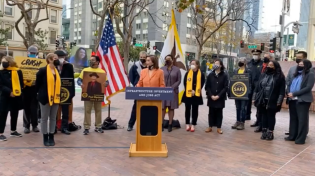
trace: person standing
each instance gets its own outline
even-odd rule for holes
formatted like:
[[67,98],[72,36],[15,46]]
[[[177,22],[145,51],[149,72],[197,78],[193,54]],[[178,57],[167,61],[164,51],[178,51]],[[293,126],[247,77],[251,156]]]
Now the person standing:
[[11,121],[10,123],[11,127],[11,131],[10,136],[21,137],[22,135],[16,131],[17,127],[18,116],[19,110],[23,109],[22,98],[23,80],[23,75],[21,70],[19,69],[11,56],[4,56],[1,61],[0,72],[0,129],[0,141],[6,141],[7,139],[3,134],[5,129],[7,117],[10,111]]
[[59,64],[58,66],[57,64],[57,69],[60,75],[60,78],[68,78],[72,80],[72,86],[69,90],[69,101],[71,101],[71,105],[67,104],[63,104],[59,106],[59,109],[61,109],[61,112],[60,114],[57,115],[57,122],[60,118],[61,120],[61,114],[62,112],[62,119],[61,128],[61,132],[64,134],[68,135],[72,134],[68,131],[69,117],[71,112],[70,111],[72,104],[72,100],[75,95],[75,93],[74,70],[73,65],[66,61],[65,62],[65,57],[68,55],[62,50],[58,50],[54,53],[58,56]]
[[[252,106],[251,101],[252,101],[253,93],[256,87],[256,86],[261,74],[264,70],[263,66],[263,62],[260,57],[262,52],[263,51],[259,50],[255,49],[256,50],[252,50],[253,58],[247,65],[249,70],[250,70],[252,81],[251,79],[252,84],[251,87],[251,91],[249,94],[249,102],[247,106],[246,120],[250,120],[251,118],[251,110]],[[257,110],[256,113],[256,122],[250,126],[253,127],[257,127],[255,131],[256,132],[260,132],[262,131],[261,116],[259,112],[259,110]],[[265,64],[266,66],[266,63]]]
[[217,126],[217,131],[219,134],[223,134],[223,132],[221,129],[223,117],[223,109],[225,106],[226,97],[228,88],[229,80],[227,75],[224,70],[225,70],[222,60],[218,59],[214,60],[213,71],[208,75],[207,80],[206,87],[205,87],[207,95],[208,100],[207,104],[209,108],[208,120],[209,126],[205,131],[207,133],[211,132],[213,126]]
[[[145,51],[141,51],[139,54],[139,61],[135,62],[135,63],[130,69],[129,73],[129,77],[130,83],[134,86],[136,86],[139,80],[141,71],[142,70],[146,68],[146,62],[147,54]],[[135,99],[132,109],[131,114],[128,125],[127,131],[132,131],[134,125],[136,121],[136,101]]]
[[[30,126],[32,126],[33,133],[34,132],[39,132],[38,125],[39,120],[38,115],[39,106],[37,98],[37,94],[36,90],[35,81],[28,80],[24,80],[24,86],[25,86],[23,90],[23,102],[24,106],[23,119],[24,133],[26,134],[30,133]],[[38,48],[33,45],[28,48],[28,57],[33,58],[37,58],[38,52]]]
[[280,111],[284,97],[285,93],[285,77],[281,69],[280,64],[276,61],[270,61],[267,66],[265,72],[261,76],[256,86],[253,97],[255,105],[261,114],[262,118],[262,131],[261,140],[274,140],[274,131],[276,120],[276,113]]
[[[202,92],[201,92],[205,82],[205,78],[204,74],[201,73],[200,68],[200,62],[197,60],[194,60],[190,61],[190,70],[185,74],[184,79],[184,84],[185,90],[182,98],[182,102],[185,103],[185,113],[186,131],[194,132],[195,130],[195,125],[197,125],[199,106],[204,104],[203,103]],[[190,124],[190,121],[190,117],[192,117],[192,120]]]
[[[176,60],[172,55],[167,55],[165,58],[165,67],[164,65],[161,69],[163,70],[164,74],[165,86],[168,87],[172,87],[174,91],[174,98],[171,102],[170,100],[164,101],[162,103],[162,112],[163,120],[165,117],[166,111],[166,107],[168,110],[168,114],[169,120],[168,131],[171,132],[172,130],[172,124],[174,116],[174,110],[178,108],[179,104],[178,94],[179,92],[179,86],[181,82],[181,73],[179,68],[173,65]],[[164,130],[163,126],[162,129],[163,130]]]
[[47,66],[40,68],[36,75],[36,81],[37,97],[40,105],[41,111],[41,128],[43,135],[43,142],[45,146],[54,146],[55,144],[54,138],[54,134],[56,126],[56,121],[57,113],[60,101],[60,97],[61,83],[60,76],[56,68],[59,64],[58,56],[53,53],[49,53],[46,57]]
[[[85,134],[83,135],[88,135],[91,124],[91,115],[92,109],[94,106],[95,116],[95,132],[100,133],[104,133],[103,129],[101,128],[102,126],[102,102],[86,101],[84,101],[84,112],[85,110],[84,119],[84,124],[83,124],[85,129],[83,133]],[[90,61],[90,67],[86,68],[84,68],[81,72],[79,77],[77,81],[78,85],[82,88],[85,86],[82,84],[84,73],[85,72],[105,73],[106,73],[103,69],[99,68],[100,60],[99,56],[91,56]],[[107,81],[103,83],[106,88],[108,84],[108,81]]]
[[289,104],[290,120],[290,130],[289,136],[284,139],[287,141],[295,141],[295,144],[305,144],[306,137],[308,133],[309,129],[309,109],[312,102],[313,102],[312,89],[314,85],[314,74],[315,73],[311,72],[312,68],[312,63],[308,60],[304,60],[299,62],[297,69],[291,82],[289,83],[287,91],[288,91]]
[[[247,104],[250,102],[248,100],[236,99],[235,102],[236,108],[237,114],[236,112],[237,117],[237,121],[236,122],[232,127],[232,129],[242,130],[245,129],[246,111]],[[250,72],[246,66],[246,62],[245,58],[240,58],[238,62],[238,64],[239,68],[234,71],[234,74],[248,74],[249,80],[249,88],[248,92],[251,92],[250,87],[251,89],[251,76]]]

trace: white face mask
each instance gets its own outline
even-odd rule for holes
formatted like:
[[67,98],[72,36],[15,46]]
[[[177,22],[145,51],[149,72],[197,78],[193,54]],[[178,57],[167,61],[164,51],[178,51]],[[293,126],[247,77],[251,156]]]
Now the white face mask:
[[63,63],[65,59],[64,58],[60,58],[59,60],[60,64],[64,64]]
[[190,65],[190,67],[193,71],[196,67],[195,65]]
[[258,60],[258,56],[257,55],[253,55],[253,59],[256,60]]

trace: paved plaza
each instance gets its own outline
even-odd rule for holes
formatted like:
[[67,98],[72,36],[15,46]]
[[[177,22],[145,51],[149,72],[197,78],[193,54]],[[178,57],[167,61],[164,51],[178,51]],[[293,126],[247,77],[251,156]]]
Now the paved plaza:
[[[231,126],[235,121],[235,108],[233,100],[228,100],[224,109],[223,132],[222,136],[216,132],[204,133],[208,123],[208,108],[205,104],[199,108],[199,115],[198,124],[194,133],[185,131],[184,108],[183,104],[175,113],[176,119],[180,120],[182,128],[174,130],[170,133],[165,130],[162,135],[162,141],[167,143],[169,154],[168,158],[130,158],[128,154],[130,143],[135,141],[135,130],[131,132],[126,131],[133,101],[124,99],[124,93],[120,93],[112,98],[111,112],[110,116],[117,121],[122,129],[107,131],[102,135],[91,130],[90,135],[85,136],[82,129],[73,133],[69,136],[58,133],[55,137],[56,147],[43,147],[41,133],[32,133],[25,135],[21,138],[15,138],[9,137],[9,120],[4,134],[8,136],[8,141],[0,143],[0,176],[20,176],[30,175],[39,176],[43,175],[52,176],[110,176],[121,175],[126,176],[133,175],[137,176],[144,175],[165,175],[170,176],[175,175],[186,176],[265,176],[269,175],[282,176],[308,176],[315,175],[315,138],[315,114],[310,114],[310,131],[305,145],[296,145],[292,142],[285,142],[283,139],[288,128],[289,115],[287,109],[277,114],[277,121],[275,131],[275,139],[271,141],[262,141],[259,134],[254,133],[254,128],[248,127],[254,120],[246,121],[246,129],[242,131],[231,130]],[[82,126],[84,113],[83,101],[81,103],[79,92],[75,98],[73,117],[75,122]],[[22,120],[22,111],[20,111],[18,131],[23,133]],[[108,109],[103,108],[103,119],[108,116]],[[255,119],[255,108],[253,108],[252,119]],[[92,116],[94,122],[94,112]]]

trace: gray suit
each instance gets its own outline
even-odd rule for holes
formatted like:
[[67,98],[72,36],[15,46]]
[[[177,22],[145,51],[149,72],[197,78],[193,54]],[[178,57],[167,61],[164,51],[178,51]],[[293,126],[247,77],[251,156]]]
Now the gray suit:
[[[287,93],[291,93],[289,92],[288,91],[289,87],[294,77],[294,73],[296,72],[297,66],[296,64],[295,66],[293,66],[290,68],[288,73],[286,79]],[[310,73],[314,73],[314,68],[315,70],[314,66],[311,70],[310,68]]]

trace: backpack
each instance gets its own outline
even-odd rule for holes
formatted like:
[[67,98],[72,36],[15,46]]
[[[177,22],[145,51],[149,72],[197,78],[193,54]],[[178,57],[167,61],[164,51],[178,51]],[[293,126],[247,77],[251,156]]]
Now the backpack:
[[77,125],[73,122],[69,124],[68,127],[68,131],[73,132],[71,131],[76,131],[82,128],[81,127],[80,125]]
[[118,126],[116,122],[116,119],[112,119],[109,117],[107,117],[104,121],[102,125],[102,129],[105,130],[109,130],[118,129]]

